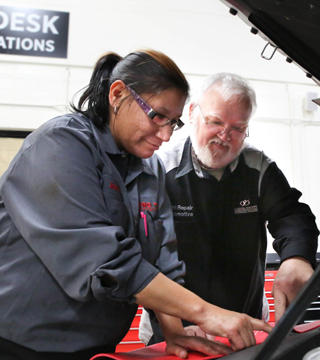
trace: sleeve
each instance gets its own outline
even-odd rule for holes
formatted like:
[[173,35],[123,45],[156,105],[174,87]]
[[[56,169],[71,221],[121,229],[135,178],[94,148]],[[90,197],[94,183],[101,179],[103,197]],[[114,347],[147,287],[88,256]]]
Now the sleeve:
[[316,267],[316,255],[319,231],[316,224],[314,216],[309,206],[298,201],[302,194],[296,189],[290,187],[287,180],[284,175],[273,161],[266,170],[262,178],[260,196],[260,204],[264,218],[267,220],[270,233],[274,238],[273,247],[280,256],[281,262],[290,257],[299,256],[306,258],[311,263],[313,267]]
[[159,271],[142,258],[140,244],[136,239],[127,237],[123,227],[114,225],[106,208],[107,199],[104,198],[98,170],[102,167],[100,154],[89,134],[85,130],[81,131],[66,127],[56,127],[42,133],[22,152],[8,174],[3,186],[3,199],[8,212],[25,241],[69,297],[82,301],[88,301],[94,298],[103,299],[108,298],[132,303],[136,300],[133,295],[148,284]]

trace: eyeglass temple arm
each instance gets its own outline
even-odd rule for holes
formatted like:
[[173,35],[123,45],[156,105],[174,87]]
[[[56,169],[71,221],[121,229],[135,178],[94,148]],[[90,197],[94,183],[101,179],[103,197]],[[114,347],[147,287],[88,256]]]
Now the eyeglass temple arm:
[[147,115],[152,119],[156,116],[157,113],[136,93],[132,88],[127,85],[125,85],[127,89],[128,89],[135,99],[135,100]]
[[151,107],[147,114],[152,120],[157,114]]

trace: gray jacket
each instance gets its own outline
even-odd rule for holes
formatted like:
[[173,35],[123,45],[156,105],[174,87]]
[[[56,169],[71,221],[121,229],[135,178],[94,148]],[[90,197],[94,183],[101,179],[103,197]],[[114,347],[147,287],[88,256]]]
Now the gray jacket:
[[38,351],[72,352],[104,344],[113,345],[119,343],[128,330],[137,308],[134,295],[142,290],[160,271],[176,282],[183,284],[184,264],[178,261],[171,208],[164,187],[165,171],[157,156],[144,160],[132,156],[125,183],[115,165],[126,155],[118,149],[109,129],[100,132],[84,115],[70,114],[50,120],[26,138],[20,150],[1,179],[0,188],[0,336],[19,344]]

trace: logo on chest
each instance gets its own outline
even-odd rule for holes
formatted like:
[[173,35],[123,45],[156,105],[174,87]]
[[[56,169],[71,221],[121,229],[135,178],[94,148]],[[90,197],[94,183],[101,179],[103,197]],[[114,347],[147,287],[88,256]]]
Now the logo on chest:
[[172,205],[172,209],[174,217],[192,217],[194,216],[193,212],[193,208],[195,208],[191,205]]
[[139,210],[145,212],[147,211],[152,212],[156,212],[158,207],[158,204],[155,202],[140,202],[139,205]]
[[234,213],[237,214],[242,214],[249,213],[258,212],[258,208],[257,205],[251,205],[249,199],[245,199],[241,201],[240,202],[241,207],[234,208]]
[[109,187],[109,188],[114,190],[118,192],[121,192],[120,187],[118,185],[111,181]]

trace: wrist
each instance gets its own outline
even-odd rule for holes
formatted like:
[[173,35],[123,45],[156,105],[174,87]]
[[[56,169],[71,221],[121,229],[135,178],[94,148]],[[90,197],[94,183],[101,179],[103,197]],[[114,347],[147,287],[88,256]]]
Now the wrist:
[[158,319],[166,341],[170,338],[175,335],[185,335],[185,331],[183,327],[181,319],[161,313],[157,312],[156,315]]
[[201,301],[192,304],[190,308],[191,314],[191,322],[196,323],[194,324],[200,325],[205,322],[205,321],[211,313],[211,317],[212,315],[212,310],[213,306],[215,309],[215,306],[206,302],[201,299]]
[[232,312],[230,311],[209,303],[203,301],[203,303],[193,307],[193,322],[200,327],[204,324],[210,319],[211,321],[215,321],[216,318],[221,317],[230,316]]

